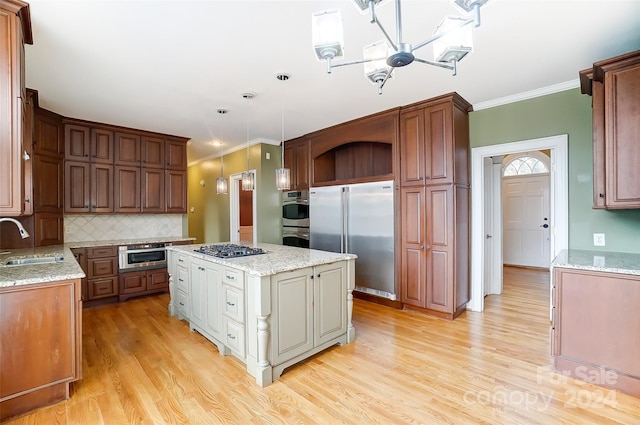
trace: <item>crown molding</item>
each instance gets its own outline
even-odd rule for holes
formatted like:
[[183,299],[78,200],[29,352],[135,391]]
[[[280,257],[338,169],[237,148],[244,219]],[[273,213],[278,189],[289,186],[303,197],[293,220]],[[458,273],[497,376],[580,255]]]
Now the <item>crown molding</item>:
[[477,111],[503,105],[547,95],[572,89],[580,87],[579,79],[576,79],[565,82],[513,95],[478,103],[473,105],[473,111]]

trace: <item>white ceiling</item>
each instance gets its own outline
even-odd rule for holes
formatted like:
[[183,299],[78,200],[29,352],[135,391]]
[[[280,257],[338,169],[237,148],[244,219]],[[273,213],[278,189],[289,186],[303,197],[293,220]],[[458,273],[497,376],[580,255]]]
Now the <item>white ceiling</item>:
[[[251,1],[75,0],[30,0],[34,45],[26,47],[27,86],[39,91],[40,105],[65,116],[190,137],[189,162],[220,153],[210,142],[221,139],[229,151],[249,141],[281,140],[283,110],[285,140],[362,116],[455,91],[474,104],[577,80],[578,72],[596,61],[640,48],[640,1],[556,1],[492,0],[482,10],[482,27],[474,29],[474,53],[460,63],[457,77],[447,70],[416,63],[396,70],[395,77],[387,82],[382,96],[364,77],[361,65],[337,68],[327,76],[325,64],[316,62],[311,45],[311,13],[328,9],[341,8],[344,23],[347,60],[359,59],[362,46],[383,38],[378,29],[356,10],[351,1]],[[406,0],[402,2],[404,41],[415,44],[427,39],[444,16],[457,13],[447,0]],[[395,34],[395,10],[391,2],[378,9],[379,19],[391,35]],[[431,45],[418,50],[417,57],[432,59]],[[282,71],[292,76],[285,84],[274,77]],[[251,101],[244,100],[241,95],[250,90],[258,95]],[[217,108],[227,108],[230,112],[223,116],[216,113]]]

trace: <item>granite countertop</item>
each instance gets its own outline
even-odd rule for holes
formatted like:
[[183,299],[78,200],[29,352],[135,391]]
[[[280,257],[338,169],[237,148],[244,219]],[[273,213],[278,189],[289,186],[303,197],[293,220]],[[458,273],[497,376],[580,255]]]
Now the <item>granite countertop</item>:
[[[9,287],[20,285],[43,283],[62,280],[81,278],[86,277],[69,248],[63,245],[55,245],[53,246],[39,247],[33,248],[0,250],[0,288]],[[7,261],[15,259],[22,259],[32,257],[63,257],[63,261],[40,264],[9,266],[4,265]]]
[[640,275],[640,254],[615,252],[580,250],[570,249],[568,250],[562,250],[552,262],[552,267],[559,267],[607,272],[636,275]]
[[[357,254],[345,254],[280,245],[260,243],[243,245],[262,248],[266,254],[224,259],[211,256],[193,251],[200,247],[211,243],[205,244],[185,245],[166,247],[171,251],[186,253],[194,257],[242,270],[252,275],[261,276],[268,276],[283,272],[344,260],[357,259]],[[216,242],[216,244],[229,243],[227,242]]]
[[195,237],[164,237],[160,238],[148,238],[126,239],[111,240],[91,241],[71,242],[64,244],[70,248],[86,248],[104,246],[108,246],[131,245],[151,243],[171,242],[194,241]]

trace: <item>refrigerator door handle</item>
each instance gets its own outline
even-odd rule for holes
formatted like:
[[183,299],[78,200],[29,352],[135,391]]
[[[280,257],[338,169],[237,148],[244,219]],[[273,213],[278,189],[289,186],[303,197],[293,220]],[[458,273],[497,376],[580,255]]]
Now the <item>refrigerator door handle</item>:
[[343,209],[342,224],[343,222],[342,229],[342,253],[348,253],[349,251],[348,237],[349,233],[348,225],[349,209],[349,187],[343,187],[342,198]]

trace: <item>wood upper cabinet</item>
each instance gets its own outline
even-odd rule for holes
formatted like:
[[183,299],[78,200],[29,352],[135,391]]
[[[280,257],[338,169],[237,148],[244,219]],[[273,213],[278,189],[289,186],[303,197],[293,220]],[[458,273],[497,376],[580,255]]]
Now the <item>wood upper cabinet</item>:
[[36,107],[35,112],[34,131],[33,138],[34,154],[40,154],[54,157],[63,158],[65,149],[63,117],[50,111]]
[[141,166],[149,168],[165,168],[165,139],[159,137],[143,136],[141,138]]
[[140,212],[140,179],[141,171],[139,167],[125,166],[115,166],[114,173],[115,173],[114,186],[114,212],[129,213],[133,213]]
[[186,139],[175,139],[167,138],[165,144],[165,169],[182,170],[186,170],[187,168]]
[[121,132],[115,132],[114,136],[115,142],[115,159],[114,161],[115,165],[130,166],[140,166],[141,162],[141,137],[137,134]]
[[402,108],[400,118],[400,159],[401,163],[400,182],[401,186],[450,183],[469,184],[469,173],[468,154],[469,148],[468,115],[471,105],[455,93]]
[[0,138],[0,182],[0,216],[17,216],[23,212],[24,204],[23,157],[24,117],[26,107],[25,103],[26,93],[24,75],[24,43],[32,44],[31,27],[29,16],[29,7],[27,3],[20,1],[9,0],[0,2],[0,32],[3,36],[0,42]]
[[166,213],[187,213],[187,171],[167,170],[165,172]]
[[579,72],[582,92],[592,95],[593,121],[594,176],[594,208],[619,209],[640,209],[640,135],[640,122],[637,117],[640,106],[640,50],[594,63],[593,68]]
[[64,211],[68,213],[84,213],[93,212],[108,213],[114,211],[114,179],[113,166],[106,164],[93,164],[86,162],[65,161],[65,196]]
[[114,160],[114,133],[112,130],[99,128],[92,128],[90,132],[91,161],[95,163],[101,163],[112,164]]
[[109,213],[114,212],[114,196],[115,191],[114,172],[114,166],[109,164],[93,163],[90,168],[90,185],[91,183],[90,197],[91,201],[90,206],[90,212],[103,213]]
[[34,246],[41,246],[58,245],[64,243],[64,236],[63,213],[34,213],[34,226],[35,234],[33,235],[34,239]]
[[90,156],[91,143],[90,136],[90,128],[82,125],[64,123],[65,141],[65,159],[77,161],[90,161]]
[[163,169],[151,168],[141,168],[141,211],[149,213],[161,213],[165,212],[166,205],[165,202],[165,172]]
[[34,211],[40,212],[62,213],[64,204],[63,193],[63,188],[64,170],[62,158],[39,155],[34,155],[32,160],[33,162],[33,191]]
[[290,186],[291,190],[304,190],[309,188],[309,140],[304,138],[287,141],[284,146],[284,167],[290,169],[291,184]]

